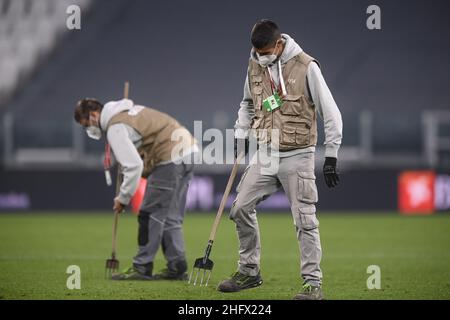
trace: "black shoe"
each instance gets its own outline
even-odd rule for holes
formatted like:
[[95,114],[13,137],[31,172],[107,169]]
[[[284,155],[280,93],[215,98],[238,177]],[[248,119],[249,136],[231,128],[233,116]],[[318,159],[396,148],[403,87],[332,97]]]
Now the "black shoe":
[[188,280],[187,268],[187,264],[185,260],[181,261],[169,263],[168,264],[168,268],[164,269],[159,273],[154,275],[155,280]]
[[260,286],[263,282],[263,281],[259,272],[256,276],[250,276],[235,272],[230,279],[225,280],[220,283],[218,287],[218,291],[225,292],[237,292],[246,289],[248,289]]

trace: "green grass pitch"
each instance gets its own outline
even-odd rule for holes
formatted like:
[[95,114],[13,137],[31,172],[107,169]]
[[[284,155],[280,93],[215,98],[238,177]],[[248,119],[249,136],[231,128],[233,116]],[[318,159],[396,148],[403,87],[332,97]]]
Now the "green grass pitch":
[[[232,273],[236,268],[238,256],[238,246],[233,223],[223,216],[211,257],[215,264],[209,287],[195,287],[184,282],[157,281],[151,282],[113,282],[104,278],[104,262],[110,255],[113,214],[94,213],[35,213],[31,214],[13,213],[0,215],[0,299],[269,299],[291,299],[301,287],[299,275],[299,252],[291,216],[286,213],[270,214],[264,213],[259,215],[262,243],[262,275],[265,282],[261,287],[232,294],[224,294],[216,291],[217,284]],[[406,217],[395,214],[374,213],[365,215],[337,213],[333,214],[321,213],[319,217],[323,249],[322,269],[324,274],[323,287],[326,299],[450,299],[450,215]],[[187,213],[184,227],[189,265],[197,258],[202,256],[215,214],[199,214]],[[122,269],[129,266],[136,249],[137,229],[136,217],[128,213],[120,217],[118,256]],[[78,265],[81,269],[81,290],[69,290],[66,286],[67,277],[66,268],[70,265]],[[381,289],[368,290],[366,286],[368,265],[378,265],[381,269]],[[160,252],[155,263],[156,270],[166,267]]]

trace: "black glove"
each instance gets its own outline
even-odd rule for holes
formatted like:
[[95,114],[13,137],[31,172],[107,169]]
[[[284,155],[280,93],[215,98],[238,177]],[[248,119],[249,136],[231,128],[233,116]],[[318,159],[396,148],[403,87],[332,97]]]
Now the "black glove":
[[326,157],[324,162],[323,171],[326,184],[329,188],[333,188],[337,186],[338,185],[340,181],[338,173],[336,169],[337,163],[337,159],[335,158],[330,157]]
[[[242,153],[242,151],[244,152],[244,156],[247,155],[247,154],[249,150],[249,139],[247,138],[243,139],[239,138],[235,138],[234,141],[234,155],[236,160],[238,156],[238,154]],[[244,148],[244,150],[241,149]]]

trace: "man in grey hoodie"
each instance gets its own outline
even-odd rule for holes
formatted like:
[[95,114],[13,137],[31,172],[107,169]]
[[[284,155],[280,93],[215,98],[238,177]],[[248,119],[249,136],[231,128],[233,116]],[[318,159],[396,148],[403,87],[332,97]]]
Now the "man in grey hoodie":
[[[247,76],[244,87],[244,97],[241,103],[235,127],[235,156],[247,153],[249,136],[255,133],[260,147],[246,169],[237,188],[237,196],[230,211],[230,217],[235,223],[240,244],[238,270],[228,279],[219,284],[218,290],[224,292],[234,292],[258,286],[263,282],[260,270],[260,238],[255,206],[282,187],[285,191],[291,204],[291,209],[301,253],[300,275],[303,280],[302,291],[293,298],[300,300],[322,299],[321,245],[315,204],[318,200],[317,188],[315,183],[314,164],[315,146],[317,142],[317,128],[316,113],[323,119],[325,134],[325,161],[323,169],[326,185],[331,188],[338,185],[339,177],[336,168],[338,151],[342,137],[342,121],[340,112],[323,77],[317,60],[305,53],[289,35],[281,33],[277,25],[270,20],[262,20],[255,24],[251,36],[252,48]],[[266,170],[259,160],[265,158],[277,163],[277,170]]]
[[[193,156],[198,150],[196,142],[190,133],[173,118],[166,114],[153,109],[134,104],[131,100],[110,101],[104,105],[94,99],[82,99],[75,108],[75,120],[85,128],[89,137],[98,140],[105,135],[116,159],[120,163],[124,177],[119,193],[114,200],[114,210],[120,212],[128,205],[137,188],[141,177],[148,178],[147,187],[138,218],[139,227],[138,236],[139,251],[133,260],[133,266],[123,273],[113,275],[112,280],[153,280],[157,279],[182,280],[187,278],[187,268],[183,233],[182,229],[188,185],[193,173]],[[153,260],[160,246],[167,261],[167,269],[158,274],[153,275]]]

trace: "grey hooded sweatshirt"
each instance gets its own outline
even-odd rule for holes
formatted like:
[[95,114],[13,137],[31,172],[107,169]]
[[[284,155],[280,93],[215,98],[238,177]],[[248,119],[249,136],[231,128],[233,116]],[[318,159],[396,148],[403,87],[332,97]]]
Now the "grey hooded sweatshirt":
[[[316,107],[317,112],[324,122],[325,140],[325,156],[337,158],[338,150],[341,144],[342,138],[342,129],[343,125],[342,121],[341,114],[325,81],[319,67],[316,63],[311,63],[308,68],[307,73],[307,81],[309,92]],[[255,113],[253,102],[249,87],[247,75],[245,82],[244,89],[244,95],[238,113],[238,118],[235,125],[235,138],[244,138],[248,136],[248,131],[251,127],[251,123]],[[288,34],[282,34],[282,38],[285,42],[285,47],[280,58],[282,68],[291,59],[303,51],[301,47]],[[272,156],[286,157],[295,155],[301,153],[314,152],[316,147],[312,146],[307,148],[275,153],[271,153]],[[279,81],[278,63],[276,63],[270,66],[274,82],[278,87]],[[258,58],[255,51],[252,48],[251,54],[251,58],[258,63]]]

